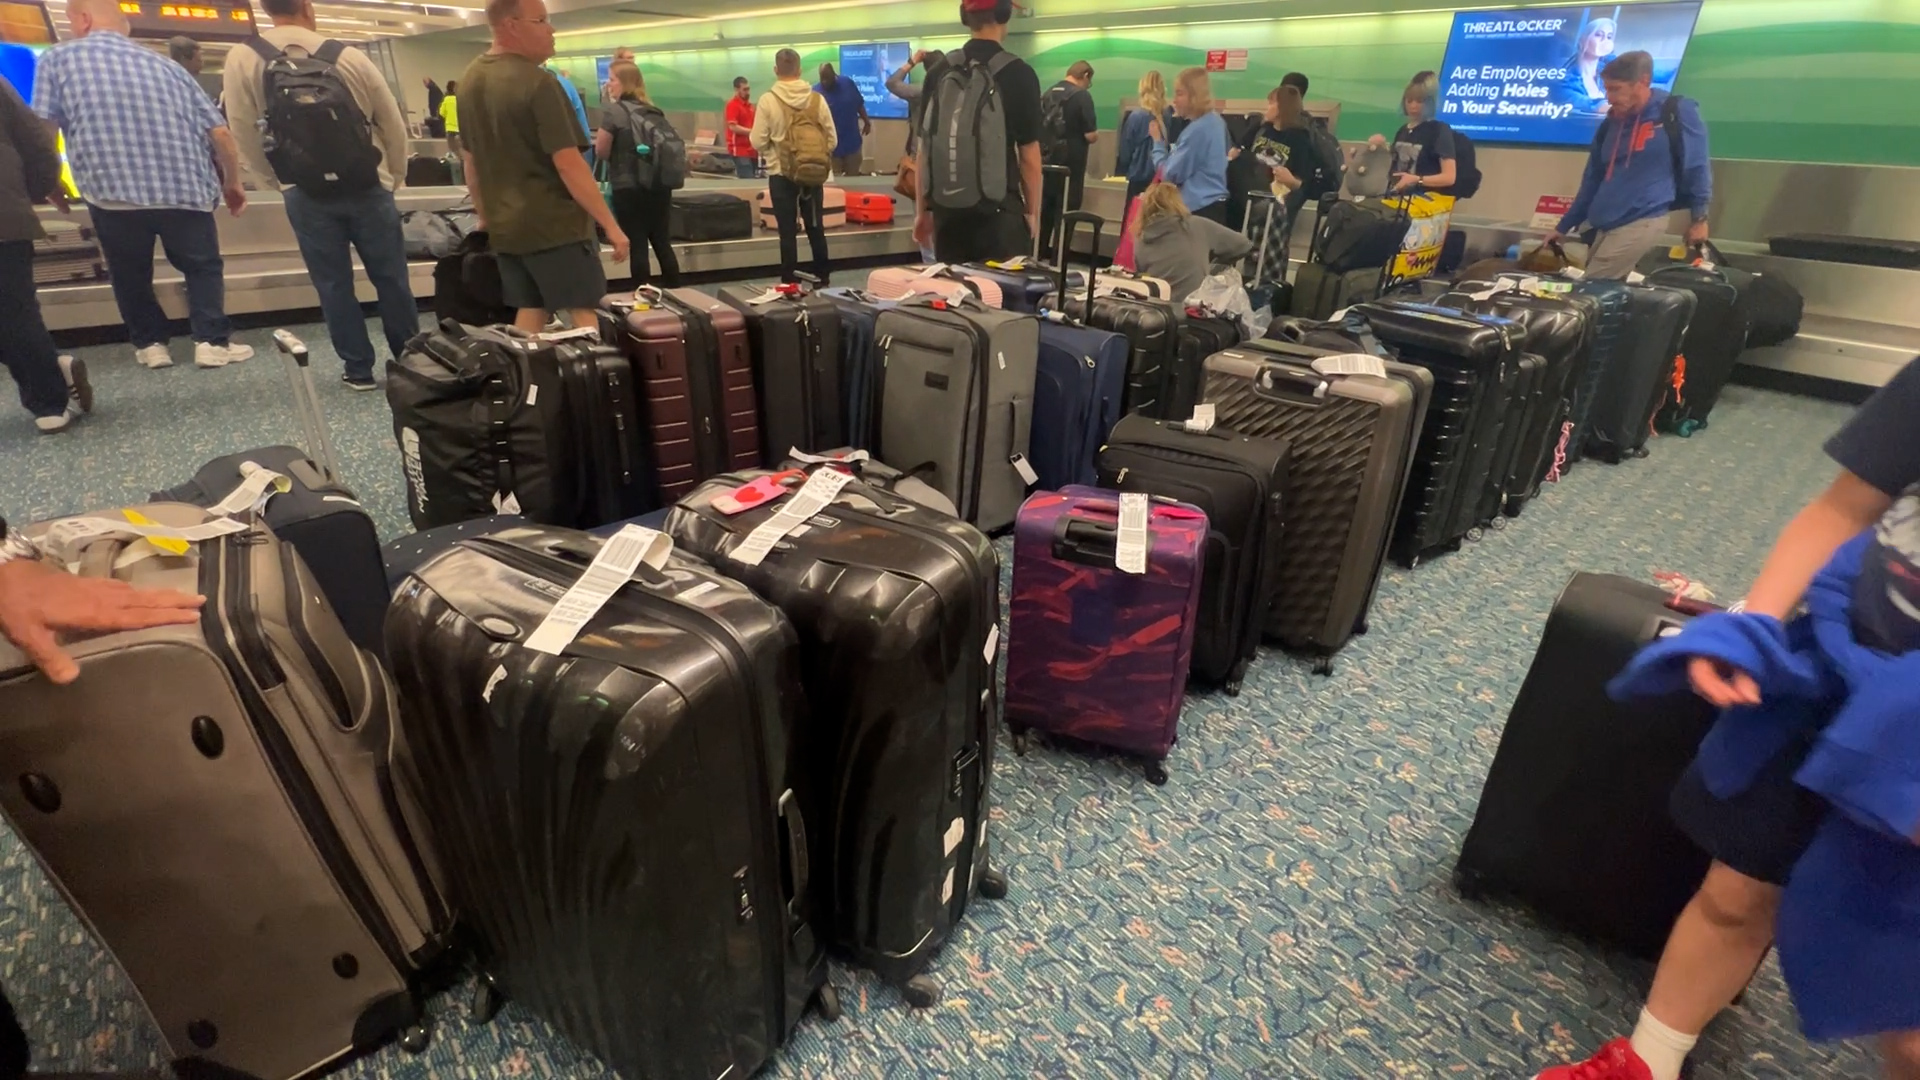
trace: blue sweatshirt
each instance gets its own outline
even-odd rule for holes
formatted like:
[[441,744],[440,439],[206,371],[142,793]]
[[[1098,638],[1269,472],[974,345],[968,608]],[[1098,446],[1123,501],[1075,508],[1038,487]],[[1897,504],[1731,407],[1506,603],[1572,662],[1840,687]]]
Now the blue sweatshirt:
[[1229,134],[1224,118],[1218,112],[1208,111],[1205,115],[1191,122],[1171,149],[1164,141],[1155,142],[1152,159],[1164,168],[1163,180],[1179,186],[1183,200],[1190,211],[1198,211],[1228,199],[1228,166]]
[[1622,124],[1610,114],[1597,131],[1578,195],[1559,225],[1559,231],[1570,233],[1586,222],[1602,232],[1651,217],[1665,217],[1678,202],[1690,210],[1695,221],[1706,217],[1713,189],[1707,130],[1694,100],[1679,98],[1678,115],[1684,153],[1677,185],[1670,143],[1661,116],[1668,92],[1655,90],[1632,124]]

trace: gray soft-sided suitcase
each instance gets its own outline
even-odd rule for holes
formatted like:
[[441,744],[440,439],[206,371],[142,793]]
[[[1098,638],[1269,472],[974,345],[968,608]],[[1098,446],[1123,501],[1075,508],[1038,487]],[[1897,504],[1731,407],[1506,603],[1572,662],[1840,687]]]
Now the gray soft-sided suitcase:
[[1309,367],[1313,350],[1261,340],[1219,353],[1206,361],[1200,401],[1215,404],[1219,426],[1253,437],[1288,440],[1292,448],[1287,535],[1276,595],[1266,633],[1288,647],[1322,655],[1321,672],[1331,672],[1330,656],[1364,626],[1420,425],[1419,376],[1393,363],[1386,378],[1368,375],[1322,376]]
[[[0,807],[57,886],[126,971],[175,1058],[198,1057],[269,1080],[306,1075],[405,1031],[408,1046],[425,1046],[414,975],[438,954],[447,917],[408,823],[418,820],[388,779],[394,700],[392,683],[373,655],[353,644],[294,549],[254,519],[234,533],[194,543],[184,555],[169,554],[132,534],[102,536],[57,557],[77,557],[81,573],[206,595],[198,623],[78,639],[67,644],[82,673],[70,687],[51,686],[10,646],[0,642],[0,768],[11,781],[0,786]],[[165,526],[193,526],[212,519],[197,506],[157,502],[137,510]],[[57,522],[27,529],[44,541]]]
[[1036,316],[1004,312],[971,302],[913,301],[880,313],[874,332],[883,363],[875,390],[879,431],[874,455],[911,474],[917,474],[955,502],[963,518],[989,533],[1011,525],[1029,487],[1020,472],[1029,450],[1040,328]]

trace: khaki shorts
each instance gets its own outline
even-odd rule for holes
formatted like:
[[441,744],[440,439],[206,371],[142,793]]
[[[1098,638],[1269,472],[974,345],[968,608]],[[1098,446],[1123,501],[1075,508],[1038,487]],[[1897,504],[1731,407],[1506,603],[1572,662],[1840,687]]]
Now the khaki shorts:
[[833,157],[833,172],[840,176],[857,176],[864,175],[864,152]]

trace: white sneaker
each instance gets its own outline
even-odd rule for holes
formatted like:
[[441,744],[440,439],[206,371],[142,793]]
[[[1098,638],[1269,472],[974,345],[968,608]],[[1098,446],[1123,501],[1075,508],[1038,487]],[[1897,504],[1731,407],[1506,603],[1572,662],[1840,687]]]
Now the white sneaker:
[[172,366],[173,360],[166,344],[162,343],[136,349],[135,354],[136,361],[143,367],[155,370]]
[[70,406],[66,412],[52,416],[35,418],[35,425],[42,434],[56,434],[64,431],[70,426],[75,414]]
[[251,346],[241,343],[231,342],[225,346],[228,362],[241,362],[251,358],[255,355],[255,351]]
[[227,347],[205,342],[197,342],[195,346],[195,366],[202,368],[217,368],[226,366],[231,358]]
[[76,406],[81,413],[91,413],[94,403],[94,395],[85,362],[69,355],[59,355],[58,362],[69,389],[70,409]]

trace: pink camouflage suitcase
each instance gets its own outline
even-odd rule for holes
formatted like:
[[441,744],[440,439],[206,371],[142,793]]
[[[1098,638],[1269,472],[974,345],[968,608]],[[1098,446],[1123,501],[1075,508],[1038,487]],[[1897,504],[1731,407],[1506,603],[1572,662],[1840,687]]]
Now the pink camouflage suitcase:
[[992,308],[1004,308],[1003,291],[1000,285],[991,279],[942,264],[928,266],[915,265],[878,268],[870,272],[866,291],[882,299],[896,300],[915,294],[933,294],[957,301],[972,296]]
[[[1004,709],[1017,753],[1026,751],[1029,728],[1114,748],[1146,759],[1146,777],[1156,785],[1167,782],[1164,760],[1176,739],[1193,647],[1209,524],[1201,508],[1169,500],[1074,485],[1028,497],[1016,520]],[[1145,557],[1143,572],[1128,572],[1120,567],[1130,538]],[[1131,538],[1122,529],[1122,499],[1140,511],[1140,532]]]

